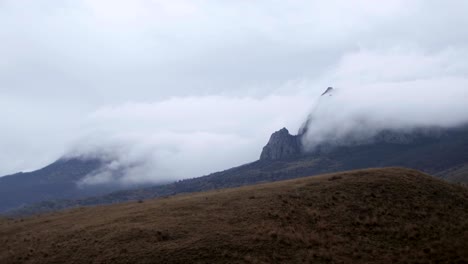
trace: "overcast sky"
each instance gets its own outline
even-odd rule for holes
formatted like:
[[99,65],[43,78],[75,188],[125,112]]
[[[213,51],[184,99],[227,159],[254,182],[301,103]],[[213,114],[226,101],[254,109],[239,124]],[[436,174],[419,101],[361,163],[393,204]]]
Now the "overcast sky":
[[123,164],[146,160],[143,170],[132,173],[130,181],[187,178],[234,166],[257,159],[271,132],[286,126],[294,134],[309,112],[316,107],[319,95],[330,85],[344,92],[332,108],[325,109],[327,118],[333,118],[336,113],[374,113],[372,120],[390,120],[392,124],[454,125],[467,120],[468,88],[468,0],[436,1],[382,1],[360,0],[325,1],[131,0],[0,0],[0,150],[0,175],[39,168],[70,152],[111,149]]

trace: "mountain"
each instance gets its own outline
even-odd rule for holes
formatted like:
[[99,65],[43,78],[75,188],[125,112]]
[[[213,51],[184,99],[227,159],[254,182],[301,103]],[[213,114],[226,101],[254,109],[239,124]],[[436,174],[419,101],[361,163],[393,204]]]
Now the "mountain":
[[104,185],[82,188],[77,183],[86,176],[97,171],[104,165],[105,161],[95,158],[63,158],[41,169],[31,172],[21,173],[0,177],[0,212],[10,210],[25,205],[55,199],[77,199],[79,198],[100,195],[121,189],[121,186],[116,186]]
[[[352,135],[339,141],[333,140],[325,141],[311,149],[304,148],[303,141],[308,134],[308,129],[317,117],[312,113],[306,120],[296,135],[291,135],[287,129],[283,128],[273,133],[262,151],[259,160],[237,167],[196,178],[183,180],[167,184],[129,190],[123,190],[102,195],[78,192],[76,196],[52,195],[33,200],[21,201],[22,207],[14,208],[7,213],[18,215],[38,213],[79,206],[117,203],[131,200],[146,199],[184,193],[205,191],[209,190],[242,186],[332,172],[377,167],[399,166],[416,169],[447,180],[462,183],[468,183],[468,125],[450,128],[430,127],[420,127],[410,130],[383,130],[364,140],[356,140]],[[330,86],[323,95],[323,99],[328,99],[334,95],[335,90]],[[20,198],[25,195],[22,188],[17,192]],[[8,184],[0,183],[0,187],[8,189]],[[66,190],[74,190],[76,184],[71,186]],[[2,197],[15,197],[12,195],[5,195]]]
[[328,87],[325,91],[321,96],[327,95],[332,96],[333,90],[334,90],[333,87]]
[[[302,151],[289,156],[290,151],[280,152],[286,148],[275,141],[286,142],[298,136],[293,136],[285,129],[275,132],[264,151],[272,151],[276,153],[283,153],[279,159],[261,158],[254,162],[205,176],[191,179],[187,179],[168,184],[132,190],[119,191],[104,195],[79,199],[52,200],[26,206],[8,213],[16,215],[25,215],[58,210],[72,207],[125,202],[131,200],[142,200],[157,197],[164,197],[181,193],[197,192],[277,181],[319,174],[375,167],[401,166],[420,170],[438,177],[463,183],[468,183],[467,173],[468,149],[468,127],[460,127],[445,130],[436,137],[416,137],[412,141],[389,139],[367,144],[335,147],[310,153]],[[284,141],[280,137],[289,138]]]
[[394,168],[353,171],[237,188],[106,206],[81,208],[23,219],[0,219],[0,263],[220,263],[468,263],[466,238],[468,227],[468,189],[459,185],[451,184],[414,170]]
[[300,156],[302,152],[301,147],[300,137],[291,135],[286,128],[282,128],[281,130],[274,132],[271,136],[269,141],[262,151],[260,158],[260,160],[278,160],[292,158]]

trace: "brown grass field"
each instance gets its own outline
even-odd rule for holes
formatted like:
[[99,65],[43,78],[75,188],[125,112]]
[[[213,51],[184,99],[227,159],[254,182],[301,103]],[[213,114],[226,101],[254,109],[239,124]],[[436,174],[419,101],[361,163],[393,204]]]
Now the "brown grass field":
[[0,219],[0,264],[14,263],[468,263],[468,188],[451,184],[413,170],[397,168],[352,171],[245,187],[106,206],[82,208],[22,219]]

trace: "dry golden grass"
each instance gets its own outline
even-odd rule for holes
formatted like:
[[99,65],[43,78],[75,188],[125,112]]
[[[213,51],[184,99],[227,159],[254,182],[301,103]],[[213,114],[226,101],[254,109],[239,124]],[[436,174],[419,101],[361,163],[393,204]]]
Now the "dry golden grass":
[[0,263],[468,263],[468,189],[450,184],[413,170],[389,168],[355,171],[231,189],[108,206],[75,209],[63,212],[21,219],[0,220]]

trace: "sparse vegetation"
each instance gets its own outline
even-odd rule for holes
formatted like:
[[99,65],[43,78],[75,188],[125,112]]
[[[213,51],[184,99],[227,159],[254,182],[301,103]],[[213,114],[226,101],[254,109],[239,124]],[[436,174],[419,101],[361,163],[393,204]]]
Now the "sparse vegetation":
[[176,196],[163,199],[148,200],[141,204],[132,203],[75,209],[57,213],[26,218],[21,222],[17,220],[0,220],[0,263],[252,263],[468,263],[468,190],[458,185],[448,183],[413,170],[390,168],[354,171],[210,192]]

